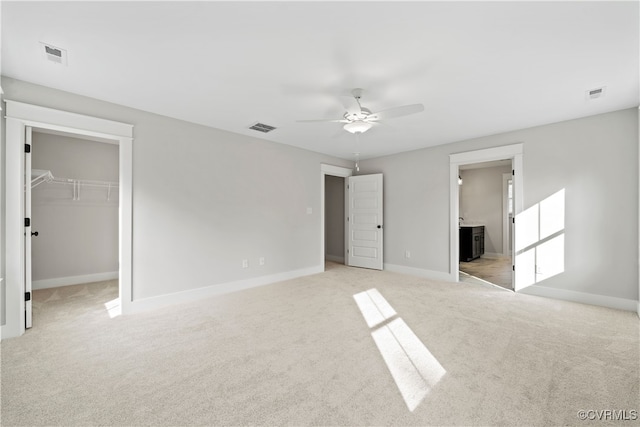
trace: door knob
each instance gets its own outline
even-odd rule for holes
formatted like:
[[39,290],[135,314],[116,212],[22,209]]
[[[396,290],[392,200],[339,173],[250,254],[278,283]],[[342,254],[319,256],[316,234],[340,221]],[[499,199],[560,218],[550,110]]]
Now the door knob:
[[383,227],[381,225],[377,225],[377,228],[380,229]]
[[38,231],[34,231],[36,232],[31,232],[31,236],[33,236],[37,237],[39,235]]

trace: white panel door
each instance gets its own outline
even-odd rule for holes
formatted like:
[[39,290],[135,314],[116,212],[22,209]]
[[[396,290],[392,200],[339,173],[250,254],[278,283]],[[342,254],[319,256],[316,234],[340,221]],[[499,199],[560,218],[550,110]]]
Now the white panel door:
[[25,221],[24,226],[25,246],[24,244],[25,252],[25,274],[25,328],[32,328],[32,256],[31,241],[32,237],[31,218],[31,169],[32,133],[32,128],[27,125],[25,139],[25,152],[24,156],[25,168],[24,166],[25,176],[24,180],[25,184],[24,190],[25,194],[24,201],[24,213]]
[[351,266],[382,270],[383,266],[383,174],[378,174],[354,176],[348,178],[349,219],[348,224],[348,265]]

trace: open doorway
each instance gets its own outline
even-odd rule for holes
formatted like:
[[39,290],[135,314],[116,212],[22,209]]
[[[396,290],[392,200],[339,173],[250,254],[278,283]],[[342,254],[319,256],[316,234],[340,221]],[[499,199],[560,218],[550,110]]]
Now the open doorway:
[[[343,264],[348,264],[347,255],[347,241],[346,237],[347,227],[348,194],[347,189],[347,178],[353,175],[353,169],[325,164],[321,164],[320,172],[321,184],[321,208],[320,212],[321,218],[321,234],[320,238],[321,246],[320,251],[321,257],[320,261],[325,270],[332,265]],[[337,199],[342,197],[342,203]]]
[[[343,263],[347,266],[383,270],[383,177],[382,173],[374,174],[353,176],[353,169],[329,165],[321,164],[321,239],[320,264],[326,268],[326,241],[325,237],[328,225],[325,216],[325,205],[327,200],[326,177],[330,176],[342,178],[341,182],[336,180],[335,185],[342,185],[344,192],[344,206],[341,214],[343,218],[342,232],[344,237]],[[308,214],[313,211],[309,207]]]
[[104,299],[103,304],[109,304],[118,299],[119,179],[119,146],[117,141],[99,138],[90,138],[70,133],[33,128],[31,152],[31,266],[33,315],[36,320],[44,315],[49,302],[92,295]]
[[459,209],[460,217],[459,246],[460,250],[459,267],[461,280],[486,282],[509,290],[513,289],[512,265],[513,265],[511,245],[512,227],[508,226],[513,216],[513,196],[512,163],[511,159],[467,164],[459,166]]
[[341,264],[345,264],[345,190],[345,178],[331,175],[325,175],[325,203],[324,210],[325,232],[324,239],[325,237],[325,265],[331,262]]
[[31,191],[31,185],[26,185],[31,179],[31,169],[29,152],[32,134],[32,126],[56,132],[66,132],[83,137],[100,138],[117,141],[119,148],[119,211],[118,216],[119,228],[118,259],[119,291],[118,308],[124,313],[132,312],[132,219],[133,125],[5,99],[6,106],[5,181],[5,196],[6,200],[5,219],[6,228],[5,237],[6,247],[12,249],[3,253],[6,269],[3,283],[4,301],[1,315],[5,322],[0,328],[1,339],[21,336],[27,328],[31,307],[31,277],[26,274],[30,272],[31,252],[30,243],[31,239],[30,210],[27,201],[31,202],[31,197],[26,197],[26,193]]
[[[516,220],[511,229],[512,238],[515,242],[517,219],[523,208],[523,143],[509,145],[452,154],[450,156],[449,182],[450,188],[450,274],[453,281],[458,282],[462,276],[460,272],[460,240],[462,217],[460,207],[460,191],[464,183],[463,172],[468,165],[506,160],[510,161],[512,167],[511,194],[512,216]],[[511,282],[513,291],[518,291],[522,285],[516,278],[515,273],[518,269],[519,259],[513,255],[517,244],[513,243],[508,251],[511,256]],[[464,218],[470,221],[482,219],[480,218]],[[473,242],[477,241],[473,236]],[[501,177],[499,182],[503,182]]]

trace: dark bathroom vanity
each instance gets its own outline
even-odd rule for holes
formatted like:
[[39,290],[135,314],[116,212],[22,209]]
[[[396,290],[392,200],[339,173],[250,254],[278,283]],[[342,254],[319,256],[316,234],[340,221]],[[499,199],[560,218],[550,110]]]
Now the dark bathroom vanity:
[[480,257],[484,252],[484,231],[485,227],[481,225],[466,226],[462,225],[459,230],[459,247],[460,255],[459,260],[461,261],[468,262]]

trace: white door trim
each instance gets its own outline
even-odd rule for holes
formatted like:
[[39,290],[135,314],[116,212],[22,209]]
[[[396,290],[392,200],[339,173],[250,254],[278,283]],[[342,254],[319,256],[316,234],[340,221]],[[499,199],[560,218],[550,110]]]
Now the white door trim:
[[[454,282],[459,282],[459,227],[458,223],[459,213],[459,187],[458,182],[459,170],[459,166],[469,164],[508,159],[512,159],[512,165],[514,172],[513,180],[514,202],[514,216],[523,211],[523,142],[504,146],[466,152],[451,154],[450,159],[450,269],[450,274]],[[515,263],[515,257],[512,250],[512,259]]]
[[119,198],[120,202],[119,215],[119,256],[120,296],[122,312],[127,313],[131,310],[132,285],[131,281],[132,263],[132,160],[133,125],[98,118],[10,100],[6,100],[6,142],[5,171],[6,185],[5,234],[6,248],[5,257],[6,275],[5,279],[6,293],[5,306],[6,322],[0,333],[3,339],[22,335],[25,331],[24,318],[24,292],[25,288],[24,273],[24,187],[25,183],[23,158],[26,126],[76,134],[89,137],[97,137],[116,141],[119,145]]
[[[320,230],[320,260],[319,264],[324,272],[325,270],[325,176],[327,175],[346,178],[353,175],[353,169],[336,166],[322,163],[321,166],[321,172],[320,176],[321,180],[321,188],[320,221],[321,225]],[[345,231],[348,229],[347,219],[348,215],[348,192],[346,188],[347,180],[345,179],[345,211],[344,226]],[[347,246],[348,244],[347,233],[345,232],[345,237],[344,248],[345,264],[347,264]]]

